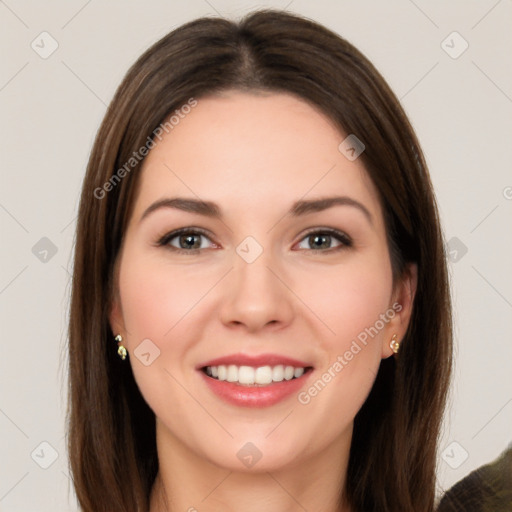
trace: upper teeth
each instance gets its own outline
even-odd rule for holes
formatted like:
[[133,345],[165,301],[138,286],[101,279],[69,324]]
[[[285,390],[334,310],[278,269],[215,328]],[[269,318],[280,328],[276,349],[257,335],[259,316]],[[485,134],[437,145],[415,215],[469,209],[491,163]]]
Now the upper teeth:
[[235,382],[242,384],[269,384],[272,382],[280,382],[284,380],[290,380],[295,377],[297,378],[303,375],[305,369],[302,367],[296,368],[292,366],[277,365],[273,367],[269,366],[264,366],[255,368],[249,366],[222,365],[218,366],[211,366],[206,367],[206,373],[210,376],[222,381]]

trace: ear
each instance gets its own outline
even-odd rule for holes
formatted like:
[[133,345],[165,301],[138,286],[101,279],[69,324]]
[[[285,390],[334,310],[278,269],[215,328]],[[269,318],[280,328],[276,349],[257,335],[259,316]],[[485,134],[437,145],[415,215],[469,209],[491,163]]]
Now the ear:
[[387,326],[384,337],[382,341],[382,358],[387,358],[394,354],[390,346],[390,342],[394,334],[396,334],[398,343],[401,343],[408,328],[413,309],[415,294],[416,296],[418,271],[416,263],[409,263],[404,270],[403,275],[400,280],[396,285],[389,311],[394,311],[395,315],[390,320]]
[[126,330],[119,296],[118,291],[114,292],[114,297],[110,306],[109,317],[109,321],[112,332],[114,335],[121,334],[121,336],[125,337]]
[[111,295],[111,300],[109,306],[109,323],[114,337],[119,334],[124,338],[126,333],[125,325],[120,296],[119,280],[120,262],[120,257],[118,256],[114,264],[113,273],[113,281]]

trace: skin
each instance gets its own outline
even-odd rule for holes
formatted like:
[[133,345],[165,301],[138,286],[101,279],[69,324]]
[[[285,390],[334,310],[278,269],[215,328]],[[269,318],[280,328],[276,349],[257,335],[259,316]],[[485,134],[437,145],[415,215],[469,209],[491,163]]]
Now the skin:
[[[393,355],[389,343],[394,333],[401,340],[407,329],[416,287],[416,268],[411,265],[401,282],[393,283],[383,215],[376,191],[359,158],[350,162],[337,148],[345,137],[321,112],[291,94],[251,94],[233,91],[198,100],[198,105],[152,149],[144,162],[136,200],[117,264],[117,296],[109,316],[114,333],[122,334],[137,384],[157,419],[157,441],[160,469],[152,494],[150,511],[258,511],[277,512],[306,510],[338,511],[337,500],[345,479],[354,418],[371,389],[382,358]],[[211,392],[195,367],[213,358],[239,352],[250,354],[277,353],[310,362],[315,367],[305,386],[306,390],[348,350],[357,335],[373,324],[398,301],[402,308],[307,405],[300,404],[295,394],[270,408],[245,408],[226,403]],[[159,208],[141,219],[146,209],[157,200],[179,196],[216,202],[222,213],[222,220],[172,208]],[[286,213],[296,200],[345,195],[362,204],[371,215],[371,221],[356,206],[342,205],[296,217]],[[179,236],[158,247],[160,237],[182,227],[203,228],[210,235],[193,239],[202,249],[184,254],[172,251],[181,244]],[[352,247],[328,237],[317,251],[307,232],[314,228],[339,230],[351,237]],[[236,253],[236,247],[249,235],[263,247],[263,253],[250,265]],[[133,353],[143,339],[150,339],[161,354],[147,367]],[[245,468],[236,453],[249,441],[263,454],[253,468]]]

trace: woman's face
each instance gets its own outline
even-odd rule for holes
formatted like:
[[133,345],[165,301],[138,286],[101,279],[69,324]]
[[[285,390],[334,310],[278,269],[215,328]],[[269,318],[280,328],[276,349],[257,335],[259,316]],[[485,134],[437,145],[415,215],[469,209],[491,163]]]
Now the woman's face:
[[[381,359],[392,354],[388,343],[395,332],[401,340],[409,319],[411,282],[394,288],[382,212],[376,191],[360,160],[338,148],[348,134],[341,134],[326,117],[305,102],[286,94],[256,95],[232,92],[198,100],[197,105],[151,150],[144,162],[137,197],[118,260],[118,297],[110,315],[113,332],[122,334],[139,389],[157,417],[157,432],[164,442],[180,447],[219,466],[235,470],[284,468],[350,442],[353,420],[372,387]],[[255,378],[261,385],[249,384]]]

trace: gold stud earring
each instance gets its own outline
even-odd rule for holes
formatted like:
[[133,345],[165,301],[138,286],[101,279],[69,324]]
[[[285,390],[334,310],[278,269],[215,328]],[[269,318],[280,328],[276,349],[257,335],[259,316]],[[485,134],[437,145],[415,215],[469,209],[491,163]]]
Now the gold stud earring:
[[394,334],[390,342],[390,347],[396,355],[396,353],[398,353],[400,345],[400,343],[397,338],[397,336],[398,335]]
[[118,348],[117,352],[119,356],[123,361],[125,360],[127,356],[127,352],[126,348],[122,345],[123,337],[119,334],[114,338],[118,345]]

